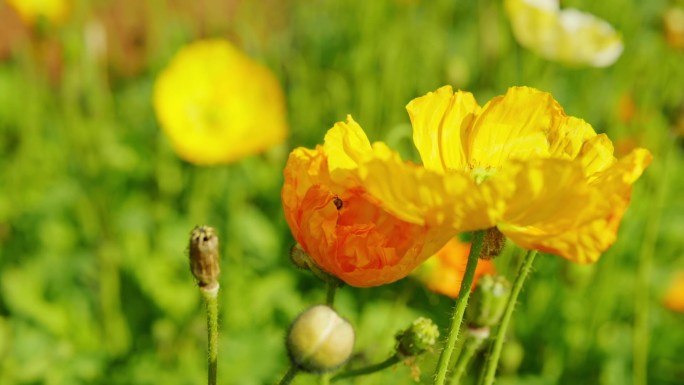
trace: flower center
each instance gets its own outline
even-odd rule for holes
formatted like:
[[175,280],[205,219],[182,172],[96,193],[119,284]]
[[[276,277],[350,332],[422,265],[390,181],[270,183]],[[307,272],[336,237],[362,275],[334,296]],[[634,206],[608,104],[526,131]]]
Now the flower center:
[[496,168],[492,167],[481,167],[477,166],[471,168],[471,174],[475,182],[479,185],[487,179],[492,176],[496,173]]

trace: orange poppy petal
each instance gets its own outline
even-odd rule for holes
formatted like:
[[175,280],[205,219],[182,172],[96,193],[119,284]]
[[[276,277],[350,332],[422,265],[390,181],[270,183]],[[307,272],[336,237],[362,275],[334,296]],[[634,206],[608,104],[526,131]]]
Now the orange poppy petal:
[[463,137],[465,130],[472,122],[480,108],[471,93],[459,91],[454,93],[451,86],[445,86],[426,95],[412,100],[406,107],[413,125],[413,140],[420,154],[424,165],[427,169],[440,172],[451,169],[464,170],[467,163],[463,149]]

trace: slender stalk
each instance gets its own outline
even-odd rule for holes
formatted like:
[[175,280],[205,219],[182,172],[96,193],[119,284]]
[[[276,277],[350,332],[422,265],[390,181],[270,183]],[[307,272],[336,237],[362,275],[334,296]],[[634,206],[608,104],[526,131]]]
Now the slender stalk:
[[336,292],[337,288],[337,285],[330,282],[326,284],[327,288],[326,297],[326,304],[331,307],[333,307]]
[[319,385],[329,385],[330,383],[331,376],[330,373],[324,373],[319,376]]
[[290,384],[292,380],[295,377],[299,370],[297,366],[293,364],[290,367],[284,376],[278,384],[279,385],[286,385]]
[[635,315],[633,333],[633,385],[646,385],[648,381],[648,361],[650,332],[649,327],[650,279],[653,269],[653,257],[655,253],[656,245],[662,214],[670,179],[668,174],[672,161],[672,148],[668,145],[665,150],[663,167],[660,171],[659,183],[655,194],[655,201],[652,205],[641,245],[636,277],[635,302]]
[[382,370],[391,366],[401,361],[401,359],[396,353],[382,362],[377,364],[362,368],[351,370],[346,371],[338,374],[332,377],[331,382],[335,382],[342,379],[352,377],[365,375],[373,373]]
[[451,379],[451,384],[459,384],[461,378],[464,373],[466,368],[472,359],[475,354],[480,348],[485,340],[484,338],[474,337],[471,336],[466,339],[465,348],[461,353],[455,366],[453,371],[453,375]]
[[218,302],[217,300],[219,288],[217,283],[216,286],[212,288],[199,288],[206,302],[207,314],[208,347],[208,385],[217,385],[217,368],[218,346]]
[[454,310],[446,344],[441,353],[436,371],[435,385],[444,385],[450,361],[459,332],[461,324],[470,293],[479,256],[483,246],[485,231],[474,232],[465,273],[462,281]]
[[484,371],[484,375],[479,383],[486,385],[493,384],[495,375],[503,344],[505,335],[509,324],[520,292],[537,254],[537,250],[529,250],[526,255],[515,281],[500,324],[495,337]]

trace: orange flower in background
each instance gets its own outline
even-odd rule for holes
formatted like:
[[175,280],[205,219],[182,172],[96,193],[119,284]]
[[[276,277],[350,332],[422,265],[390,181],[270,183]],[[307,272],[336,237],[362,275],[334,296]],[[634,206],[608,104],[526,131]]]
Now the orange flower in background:
[[42,19],[52,23],[60,23],[67,17],[70,5],[68,0],[6,0],[9,5],[15,9],[23,21],[28,25],[35,25]]
[[684,272],[680,272],[676,273],[669,287],[666,292],[663,302],[664,306],[674,311],[680,312],[684,312]]
[[270,70],[251,59],[225,40],[205,40],[195,42],[181,49],[157,78],[154,89],[154,107],[161,126],[169,138],[174,149],[181,158],[196,164],[204,165],[234,162],[243,157],[261,152],[283,141],[287,134],[284,97],[279,83]]
[[[284,185],[282,191],[282,200],[285,216],[295,239],[310,256],[317,266],[353,286],[364,287],[386,284],[405,277],[420,264],[440,249],[455,233],[450,228],[432,226],[421,221],[400,219],[384,209],[382,201],[366,191],[362,181],[366,178],[374,178],[389,183],[393,176],[382,172],[369,172],[366,166],[369,162],[384,162],[386,158],[398,159],[398,154],[391,151],[381,142],[371,145],[362,129],[352,118],[348,117],[347,121],[338,123],[327,132],[324,145],[314,149],[298,148],[292,151],[284,171]],[[405,201],[406,205],[420,205],[421,201]],[[418,173],[422,167],[406,163],[406,167],[414,167]],[[412,186],[415,190],[421,190],[421,186]]]
[[384,208],[403,220],[424,221],[433,225],[447,224],[458,232],[496,228],[520,247],[558,255],[578,263],[595,262],[606,249],[614,243],[621,219],[629,203],[632,186],[651,161],[651,154],[645,149],[637,148],[619,160],[614,157],[612,144],[605,134],[597,135],[590,125],[580,119],[567,116],[550,94],[526,87],[513,87],[503,96],[496,97],[481,108],[471,93],[459,91],[455,93],[447,86],[411,101],[407,107],[413,126],[415,142],[426,169],[418,171],[396,159],[368,163],[364,175],[392,174],[388,181],[367,176],[363,181],[364,188],[382,202]]
[[[413,276],[425,285],[429,290],[454,298],[458,297],[462,280],[466,267],[471,245],[456,238],[452,238],[449,242],[432,257],[427,260],[414,272]],[[474,289],[479,278],[484,275],[491,275],[495,274],[495,269],[493,261],[480,259],[477,265],[472,286]]]

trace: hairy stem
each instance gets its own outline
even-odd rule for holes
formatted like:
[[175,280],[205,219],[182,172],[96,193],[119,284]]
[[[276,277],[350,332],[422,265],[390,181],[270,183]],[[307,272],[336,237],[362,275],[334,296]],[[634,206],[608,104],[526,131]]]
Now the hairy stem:
[[537,250],[529,250],[527,253],[516,278],[501,321],[498,329],[484,370],[484,374],[480,382],[481,384],[488,385],[493,384],[506,332],[509,324],[520,292],[537,254]]
[[479,256],[483,246],[485,231],[474,232],[465,273],[461,285],[452,317],[452,321],[445,346],[440,355],[438,364],[436,370],[435,385],[444,385],[446,378],[450,360],[452,356],[469,297]]

